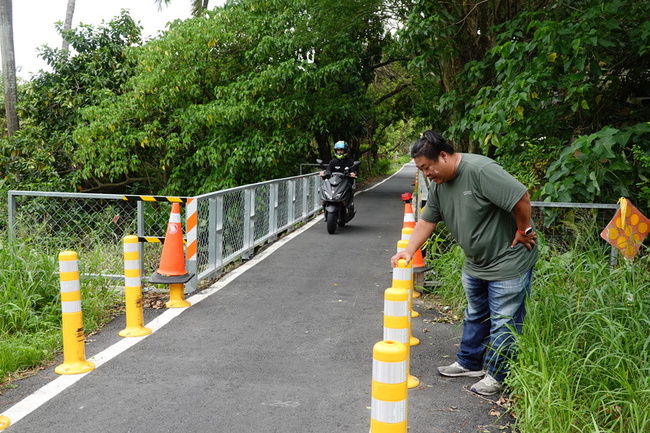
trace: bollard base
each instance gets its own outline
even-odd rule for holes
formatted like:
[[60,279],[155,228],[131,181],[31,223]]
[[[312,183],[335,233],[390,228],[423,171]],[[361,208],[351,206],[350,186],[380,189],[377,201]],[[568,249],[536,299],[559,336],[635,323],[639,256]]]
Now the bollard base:
[[419,344],[420,344],[420,340],[417,338],[412,336],[410,337],[409,346],[415,346]]
[[168,308],[183,308],[191,306],[191,303],[187,301],[183,300],[170,300],[164,305]]
[[8,417],[4,416],[0,416],[0,431],[4,430],[5,429],[11,425],[10,419]]
[[411,375],[409,375],[407,381],[407,388],[411,389],[416,387],[420,384],[420,380],[416,377]]
[[169,296],[170,298],[166,305],[167,308],[183,308],[191,306],[191,303],[184,299],[184,285],[176,283],[174,284],[170,284],[169,289]]
[[124,337],[138,337],[148,335],[152,333],[152,330],[148,328],[144,327],[132,327],[130,328],[126,328],[118,333],[119,336]]
[[95,369],[95,363],[88,361],[83,362],[64,363],[55,368],[55,373],[63,375],[68,375],[85,373],[91,371]]
[[419,312],[418,312],[414,310],[412,310],[411,313],[411,317],[418,317],[420,316]]

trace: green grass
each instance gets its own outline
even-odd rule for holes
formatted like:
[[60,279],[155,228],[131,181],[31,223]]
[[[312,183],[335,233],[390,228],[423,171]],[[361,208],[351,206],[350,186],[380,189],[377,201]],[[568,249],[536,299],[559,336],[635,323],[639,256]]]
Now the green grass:
[[[58,277],[58,251],[46,252],[34,247],[19,244],[10,245],[0,240],[0,322],[0,382],[4,383],[10,376],[50,363],[62,349],[60,294],[60,283]],[[87,334],[96,330],[106,323],[114,316],[121,301],[114,287],[114,283],[103,279],[80,278],[84,329]],[[80,268],[85,257],[79,256]]]
[[[650,258],[647,254],[633,263],[623,262],[611,268],[608,256],[598,244],[591,248],[582,244],[563,254],[555,254],[547,247],[543,247],[541,257],[536,267],[523,335],[518,340],[519,356],[507,381],[509,387],[518,429],[521,433],[551,432],[555,433],[594,432],[639,433],[650,431],[650,307]],[[455,314],[462,317],[464,295],[460,279],[463,257],[456,247],[436,255],[430,262],[441,283],[432,292],[439,302],[453,307]]]
[[545,431],[560,432],[615,432],[626,433],[650,431],[650,283],[647,260],[640,260],[636,266],[628,263],[611,269],[607,261],[585,252],[581,254],[571,253],[550,257],[539,266],[523,335],[519,341],[519,358],[509,379],[515,399],[515,412],[522,432]]

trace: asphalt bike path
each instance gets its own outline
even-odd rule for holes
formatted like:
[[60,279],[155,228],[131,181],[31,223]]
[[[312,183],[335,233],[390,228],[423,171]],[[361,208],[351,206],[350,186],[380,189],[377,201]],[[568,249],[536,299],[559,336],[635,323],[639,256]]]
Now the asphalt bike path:
[[[383,296],[393,279],[389,261],[401,236],[404,208],[400,194],[414,190],[415,166],[408,163],[400,172],[381,182],[367,186],[356,193],[356,217],[334,235],[328,235],[322,215],[267,248],[208,288],[187,298],[192,307],[155,312],[145,310],[145,325],[155,331],[146,337],[121,338],[116,334],[125,327],[123,316],[117,318],[97,335],[87,339],[86,358],[98,365],[91,373],[59,376],[49,367],[33,377],[18,381],[0,396],[0,414],[8,416],[13,424],[4,431],[11,433],[161,433],[165,432],[272,433],[364,433],[369,431],[371,412],[372,348],[383,336]],[[410,373],[421,381],[408,394],[409,432],[443,432],[448,433],[509,431],[509,419],[497,416],[505,410],[497,403],[499,396],[484,398],[467,390],[476,378],[441,378],[434,367],[454,362],[461,325],[439,322],[440,314],[421,298],[414,299],[414,308],[421,315],[413,319],[413,335],[422,342],[411,349]]]

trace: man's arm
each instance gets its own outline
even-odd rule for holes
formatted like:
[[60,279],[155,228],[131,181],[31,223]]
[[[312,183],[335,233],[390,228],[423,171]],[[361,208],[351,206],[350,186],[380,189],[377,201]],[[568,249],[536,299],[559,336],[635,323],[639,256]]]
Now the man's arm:
[[518,243],[523,243],[530,251],[536,243],[535,239],[537,236],[535,232],[533,232],[529,235],[522,234],[527,228],[531,227],[531,222],[532,210],[529,193],[525,192],[521,198],[514,206],[512,210],[513,215],[514,215],[517,227],[517,231],[511,245],[512,248]]
[[436,228],[437,224],[428,222],[422,219],[419,219],[414,228],[409,242],[405,250],[397,253],[391,259],[391,266],[396,267],[399,259],[404,259],[407,263],[411,261],[415,253],[428,239]]

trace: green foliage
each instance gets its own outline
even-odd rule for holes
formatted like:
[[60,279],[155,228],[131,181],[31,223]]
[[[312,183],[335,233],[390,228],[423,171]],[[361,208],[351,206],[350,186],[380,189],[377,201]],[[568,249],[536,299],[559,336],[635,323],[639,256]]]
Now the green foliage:
[[[453,110],[463,103],[465,115],[447,129],[447,133],[453,140],[467,137],[488,156],[511,158],[515,155],[525,153],[525,157],[543,165],[558,159],[548,173],[550,183],[561,182],[545,189],[543,198],[550,200],[575,201],[612,201],[624,192],[634,194],[638,189],[630,189],[646,174],[638,171],[639,166],[629,161],[630,151],[623,146],[643,141],[644,127],[634,125],[647,122],[650,117],[650,105],[644,102],[650,82],[647,72],[650,64],[647,47],[650,41],[650,32],[646,18],[650,13],[650,6],[647,2],[586,0],[572,3],[569,7],[560,2],[553,2],[554,6],[521,13],[498,28],[496,42],[483,58],[469,63],[458,78],[464,84],[445,94],[441,100],[441,110]],[[576,167],[586,159],[592,161],[591,168],[600,171],[587,173],[587,164],[574,177],[578,184],[570,190],[563,176],[572,174],[569,165]],[[575,165],[572,161],[574,151],[568,149],[579,149],[582,156]],[[615,165],[609,168],[596,167],[603,158]],[[621,130],[621,135],[607,139],[610,129]],[[591,142],[601,147],[591,151]],[[538,150],[544,149],[540,162]]]
[[202,17],[174,23],[167,33],[134,51],[138,65],[137,74],[127,85],[125,93],[82,111],[84,122],[73,133],[77,149],[74,156],[79,165],[74,177],[80,182],[95,178],[116,184],[128,184],[137,189],[146,189],[168,194],[192,194],[294,174],[299,163],[310,159],[310,143],[315,134],[336,137],[361,137],[372,108],[365,89],[372,78],[370,62],[377,61],[381,51],[382,25],[372,14],[372,5],[349,2],[336,6],[353,27],[334,26],[331,5],[325,8],[323,2],[297,2],[282,0],[267,2],[248,0],[218,8]]
[[[646,432],[650,426],[650,418],[647,408],[650,403],[648,380],[650,376],[650,340],[648,332],[650,308],[650,256],[637,257],[634,265],[626,261],[616,268],[610,265],[608,252],[595,242],[597,228],[578,223],[567,251],[561,254],[555,253],[557,247],[542,240],[540,259],[535,269],[523,335],[518,338],[518,357],[507,380],[513,404],[512,410],[517,420],[517,431],[524,433],[597,431],[620,432]],[[435,284],[431,290],[438,304],[447,305],[452,316],[461,316],[466,303],[461,281],[461,272],[464,256],[459,247],[450,247],[444,232],[438,232],[428,243],[432,279]]]
[[126,52],[129,46],[140,42],[140,29],[126,12],[122,11],[121,15],[96,29],[90,26],[83,25],[76,29],[64,32],[58,23],[58,29],[77,53],[72,56],[68,51],[47,47],[43,48],[41,54],[51,68],[51,72],[41,71],[21,88],[19,111],[23,127],[10,142],[0,141],[0,173],[10,189],[63,190],[77,189],[67,178],[68,174],[77,168],[71,141],[73,131],[81,120],[79,110],[83,107],[95,104],[118,91],[133,72],[133,64]]
[[570,201],[585,202],[598,202],[602,200],[614,203],[620,197],[639,197],[636,189],[650,174],[647,166],[633,159],[632,148],[638,149],[642,143],[646,143],[650,134],[650,123],[639,123],[639,124],[621,129],[607,128],[588,136],[581,136],[562,151],[557,161],[550,165],[547,176],[548,180],[542,191],[546,201],[566,202]]
[[[57,253],[34,248],[23,244],[10,245],[0,239],[0,267],[3,271],[0,276],[0,382],[9,374],[34,367],[54,358],[55,354],[60,352],[62,343],[61,326],[60,291],[58,276]],[[105,324],[113,317],[118,299],[116,292],[102,280],[90,280],[80,278],[85,333],[90,333]],[[87,264],[87,269],[98,269],[92,267],[103,264],[103,260],[96,259]],[[80,271],[83,272],[84,266],[80,261]]]
[[650,373],[648,354],[648,315],[650,308],[648,260],[640,260],[637,266],[628,265],[612,269],[602,257],[583,252],[574,251],[558,256],[545,257],[536,274],[533,295],[529,303],[524,335],[519,339],[519,357],[508,381],[516,398],[514,408],[521,432],[552,431],[557,432],[592,431],[629,432],[647,431],[650,425],[647,408],[650,401],[647,378]]

